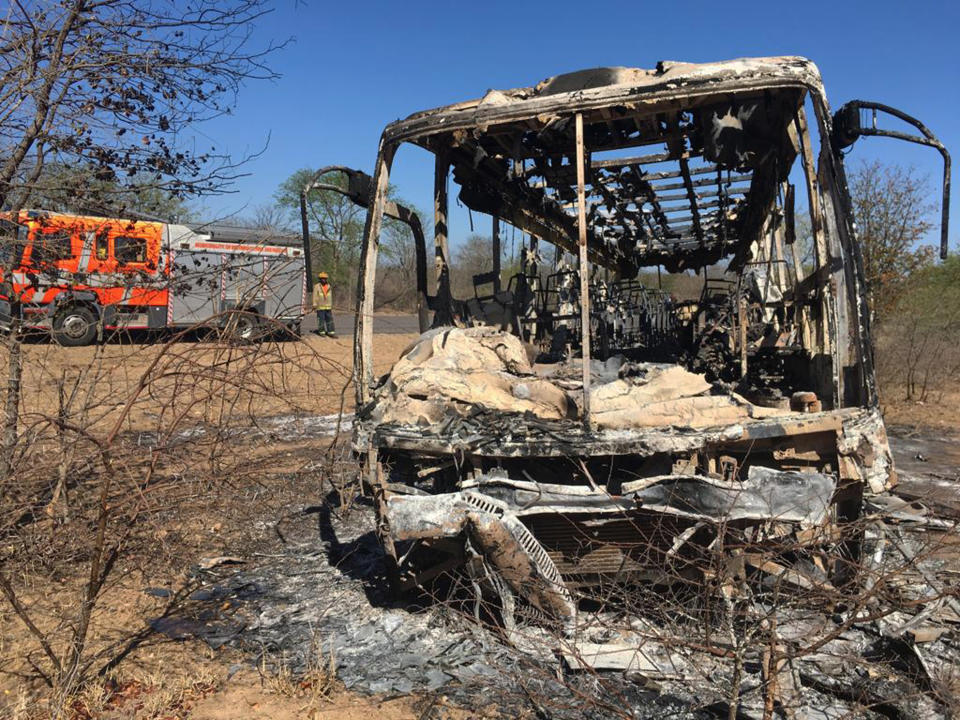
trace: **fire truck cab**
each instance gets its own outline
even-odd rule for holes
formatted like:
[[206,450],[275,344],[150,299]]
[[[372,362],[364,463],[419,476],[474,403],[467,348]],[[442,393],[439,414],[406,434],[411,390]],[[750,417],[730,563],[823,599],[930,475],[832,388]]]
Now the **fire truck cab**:
[[249,230],[215,225],[194,227],[158,222],[84,216],[30,210],[3,218],[6,240],[0,248],[0,328],[9,329],[16,321],[25,329],[50,329],[59,343],[74,346],[91,344],[104,330],[183,328],[204,324],[232,327],[244,339],[264,334],[271,321],[298,333],[305,299],[303,248],[264,243],[264,236]]

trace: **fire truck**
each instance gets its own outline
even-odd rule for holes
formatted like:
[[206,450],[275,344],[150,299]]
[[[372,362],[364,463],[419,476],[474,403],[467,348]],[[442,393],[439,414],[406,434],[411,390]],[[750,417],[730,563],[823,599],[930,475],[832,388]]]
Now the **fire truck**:
[[221,225],[194,225],[86,216],[29,210],[2,216],[5,239],[0,247],[0,328],[9,329],[17,316],[23,329],[47,329],[61,345],[76,346],[91,344],[105,332],[120,329],[178,329],[204,325],[228,329],[242,339],[256,339],[280,330],[298,334],[306,297],[304,254],[298,238],[283,238],[297,245],[266,244],[264,233]]

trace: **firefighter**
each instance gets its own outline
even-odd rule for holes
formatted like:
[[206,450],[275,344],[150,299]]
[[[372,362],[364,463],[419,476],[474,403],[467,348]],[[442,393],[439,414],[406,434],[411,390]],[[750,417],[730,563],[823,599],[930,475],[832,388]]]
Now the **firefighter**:
[[332,312],[332,291],[327,272],[320,272],[317,276],[317,282],[313,288],[313,307],[316,312],[318,328],[315,332],[319,335],[325,335],[329,337],[336,337]]

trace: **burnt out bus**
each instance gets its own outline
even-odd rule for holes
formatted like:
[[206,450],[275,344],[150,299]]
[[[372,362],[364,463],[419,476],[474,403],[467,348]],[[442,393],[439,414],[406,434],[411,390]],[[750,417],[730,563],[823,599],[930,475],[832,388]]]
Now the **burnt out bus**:
[[[702,64],[660,63],[655,69],[604,68],[556,76],[530,87],[489,91],[481,98],[412,115],[384,129],[369,191],[355,193],[368,207],[360,272],[355,353],[357,415],[353,440],[376,501],[380,534],[400,588],[422,586],[481,565],[484,586],[506,610],[519,607],[562,624],[573,622],[579,599],[602,587],[702,580],[718,566],[710,559],[718,548],[735,548],[741,575],[790,574],[799,585],[839,584],[860,553],[856,526],[865,493],[883,493],[897,481],[878,405],[864,274],[841,152],[862,135],[888,135],[935,147],[945,156],[945,196],[949,187],[949,157],[941,144],[915,119],[886,106],[858,101],[831,113],[817,67],[803,57],[772,57]],[[433,162],[434,258],[428,273],[423,235],[417,235],[423,334],[383,378],[373,376],[373,325],[379,239],[386,218],[399,216],[387,193],[397,152],[408,143],[430,153]],[[493,272],[478,275],[472,297],[452,297],[448,222],[452,196],[476,216],[491,216]],[[501,277],[498,242],[507,229],[523,234],[523,261],[508,277]],[[698,283],[696,296],[681,298],[664,289],[670,277]],[[917,131],[882,130],[876,119],[892,115]],[[799,216],[809,217],[809,233],[800,232]]]

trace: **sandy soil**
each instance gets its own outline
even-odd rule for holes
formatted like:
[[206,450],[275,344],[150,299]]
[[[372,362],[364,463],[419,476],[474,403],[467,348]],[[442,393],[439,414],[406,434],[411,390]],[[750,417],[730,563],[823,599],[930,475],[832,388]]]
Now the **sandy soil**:
[[[64,348],[48,343],[25,344],[21,427],[27,431],[53,419],[65,407],[67,417],[98,435],[184,430],[226,418],[226,422],[251,427],[258,419],[292,415],[319,415],[353,410],[352,339],[309,336],[300,341],[233,347],[201,342],[144,345],[112,343],[89,348]],[[291,508],[321,502],[329,488],[319,485],[309,463],[326,459],[329,437],[300,438],[288,432],[283,437],[258,437],[255,442],[233,441],[219,468],[222,485],[184,484],[169,488],[171,508],[152,517],[131,542],[138,543],[119,563],[105,601],[95,613],[93,647],[101,649],[130,637],[161,611],[163,602],[144,593],[145,586],[177,587],[189,567],[203,557],[269,550],[278,542],[275,526]],[[199,641],[173,642],[162,638],[138,648],[105,681],[88,686],[72,703],[69,718],[278,718],[414,718],[423,716],[422,700],[369,698],[345,691],[333,679],[321,689],[256,671],[239,651],[212,651]],[[35,642],[4,602],[0,604],[0,696],[0,717],[26,718],[46,717],[43,683],[23,682],[16,675],[29,670],[27,655],[38,651]],[[82,559],[74,570],[62,567],[56,574],[18,582],[24,600],[43,629],[51,629],[77,605],[85,567]],[[384,373],[416,336],[379,334],[375,340],[375,372]],[[204,445],[200,442],[177,449],[168,461],[167,475],[198,473]],[[69,544],[56,523],[45,521],[35,529],[40,538],[46,531],[52,544]],[[0,382],[5,382],[8,357],[5,347],[0,353]]]
[[[61,387],[73,413],[81,406],[90,414],[90,423],[107,433],[121,416],[125,431],[155,428],[165,407],[176,397],[179,402],[175,410],[187,417],[215,422],[226,407],[225,400],[235,401],[230,409],[260,418],[292,413],[323,414],[352,409],[353,389],[350,380],[353,357],[352,338],[347,336],[330,339],[307,334],[301,341],[245,346],[224,346],[202,341],[140,344],[113,342],[96,347],[64,348],[46,341],[24,345],[23,416],[35,418],[56,415],[60,406]],[[905,401],[899,387],[884,391],[881,405],[889,424],[951,429],[960,426],[960,392],[948,391],[924,402]],[[412,334],[375,335],[375,373],[384,373],[418,335]],[[0,383],[6,383],[8,356],[6,346],[0,346]],[[170,422],[169,410],[163,420]]]
[[881,405],[886,423],[890,425],[896,425],[954,431],[960,427],[960,391],[948,390],[934,394],[926,401],[903,400],[905,394],[901,388],[886,388],[882,394]]
[[342,691],[334,691],[328,696],[313,695],[308,688],[286,694],[270,687],[270,682],[252,672],[244,672],[227,681],[220,690],[197,703],[190,710],[189,720],[234,720],[241,717],[268,720],[291,720],[305,718],[316,720],[410,720],[427,717],[456,719],[478,717],[464,709],[447,707],[442,699],[407,697],[366,697]]
[[[139,344],[110,343],[95,347],[65,348],[47,342],[24,345],[23,406],[20,414],[27,426],[56,416],[63,405],[75,420],[104,435],[114,431],[141,431],[198,421],[217,422],[226,414],[265,417],[289,414],[324,414],[353,409],[352,366],[352,338],[343,336],[333,339],[308,335],[300,341],[231,346],[205,342],[190,342]],[[376,335],[374,372],[385,373],[417,335]],[[0,352],[0,383],[6,384],[9,353],[4,346]]]
[[245,673],[234,677],[217,693],[204,699],[191,708],[191,720],[233,720],[238,717],[259,718],[266,720],[288,720],[305,717],[327,720],[358,720],[372,716],[386,720],[398,720],[416,717],[409,698],[380,701],[348,694],[342,694],[316,702],[266,691],[259,677],[253,673]]

